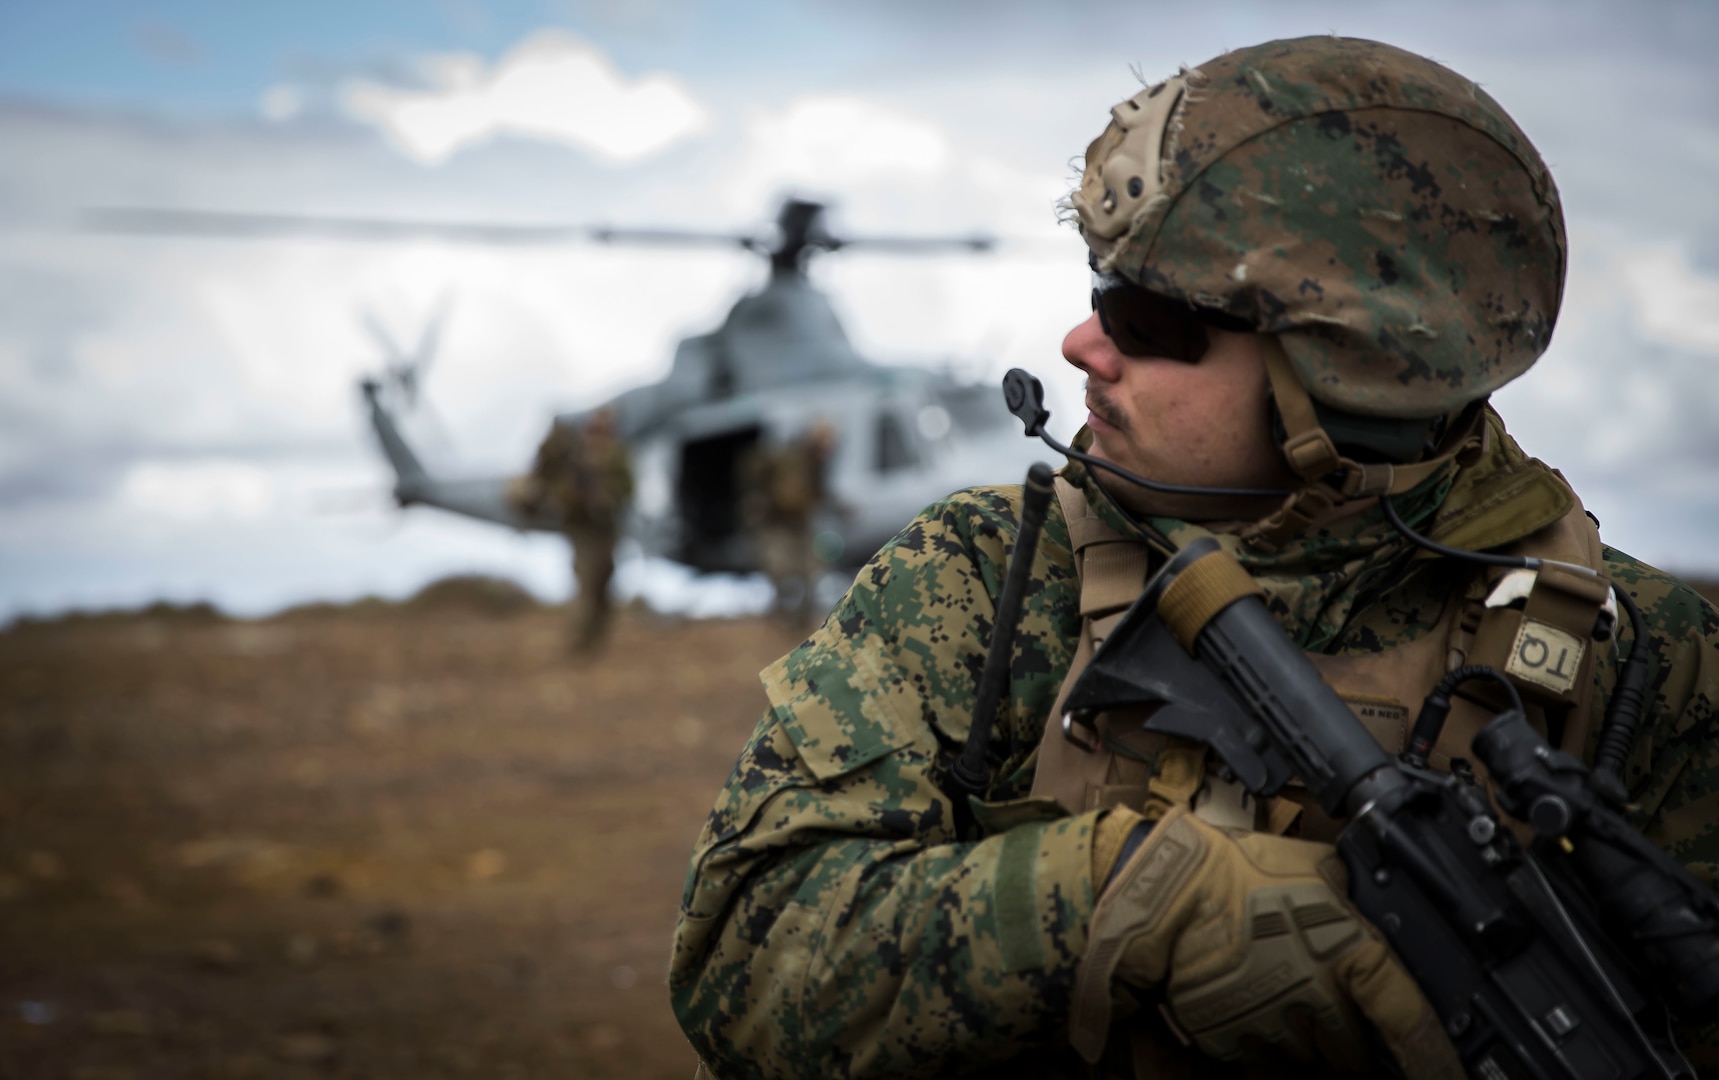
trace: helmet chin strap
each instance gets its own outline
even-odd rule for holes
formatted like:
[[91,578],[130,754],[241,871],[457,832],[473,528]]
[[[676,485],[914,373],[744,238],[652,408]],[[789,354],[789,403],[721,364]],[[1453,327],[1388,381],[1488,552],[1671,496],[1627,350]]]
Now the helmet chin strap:
[[1274,513],[1243,530],[1242,535],[1252,546],[1273,550],[1317,521],[1328,518],[1334,508],[1349,502],[1408,492],[1451,465],[1459,456],[1481,447],[1484,437],[1483,410],[1471,407],[1452,417],[1445,437],[1434,456],[1409,464],[1361,463],[1343,456],[1318,420],[1313,403],[1276,334],[1261,334],[1260,341],[1273,396],[1284,426],[1285,438],[1281,448],[1285,461],[1305,483]]

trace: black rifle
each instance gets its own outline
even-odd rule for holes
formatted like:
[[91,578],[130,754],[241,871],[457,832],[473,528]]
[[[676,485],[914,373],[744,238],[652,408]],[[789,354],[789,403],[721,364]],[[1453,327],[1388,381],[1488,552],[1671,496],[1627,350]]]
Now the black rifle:
[[[1204,620],[1185,649],[1158,615],[1158,603],[1178,576],[1203,557],[1224,556],[1215,541],[1203,538],[1179,552],[1153,579],[1070,691],[1062,727],[1092,726],[1099,711],[1153,704],[1143,729],[1202,742],[1255,797],[1272,796],[1297,777],[1331,817],[1347,822],[1336,845],[1349,870],[1351,901],[1388,940],[1443,1022],[1470,1076],[1486,1080],[1695,1077],[1670,1034],[1670,1016],[1696,1023],[1719,1015],[1719,897],[1635,831],[1594,790],[1582,761],[1552,747],[1528,723],[1512,686],[1490,668],[1457,669],[1429,696],[1406,754],[1398,759],[1383,749],[1294,644],[1257,595],[1243,595]],[[1455,685],[1477,676],[1502,682],[1512,702],[1473,739],[1473,750],[1489,772],[1500,807],[1535,831],[1527,848],[1499,820],[1466,762],[1446,774],[1425,768],[1424,748],[1435,741]]]

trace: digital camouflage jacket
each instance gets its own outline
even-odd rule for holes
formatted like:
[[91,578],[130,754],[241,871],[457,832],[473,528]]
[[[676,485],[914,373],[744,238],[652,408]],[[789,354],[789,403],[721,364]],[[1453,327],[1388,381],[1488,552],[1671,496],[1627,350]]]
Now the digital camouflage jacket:
[[[1098,812],[1053,816],[1020,804],[1032,786],[1037,745],[1072,656],[1080,625],[1078,586],[1067,524],[1054,500],[1037,550],[993,750],[982,840],[960,841],[947,773],[966,737],[1020,505],[1019,486],[968,489],[931,506],[871,560],[820,630],[761,674],[770,704],[742,753],[697,843],[683,896],[669,979],[673,1008],[699,1055],[722,1080],[762,1077],[1048,1076],[1077,1061],[1066,1044],[1071,991],[1095,900],[1089,843]],[[1638,600],[1650,629],[1650,699],[1626,774],[1641,829],[1711,885],[1719,868],[1719,614],[1688,586],[1620,552],[1605,548],[1605,572]],[[1338,532],[1311,536],[1305,566],[1260,566],[1274,611],[1304,648],[1332,653],[1376,651],[1427,633],[1469,569],[1392,550],[1389,527],[1374,509]],[[1439,536],[1463,490],[1462,476],[1421,493],[1423,530]],[[1063,470],[1113,524],[1126,521],[1078,465]],[[1615,657],[1595,666],[1594,708],[1602,714],[1617,670]],[[1195,527],[1157,520],[1127,526],[1155,541]],[[1691,1055],[1711,1057],[1709,1032],[1698,1032]],[[1522,454],[1503,436],[1507,467],[1521,466]]]

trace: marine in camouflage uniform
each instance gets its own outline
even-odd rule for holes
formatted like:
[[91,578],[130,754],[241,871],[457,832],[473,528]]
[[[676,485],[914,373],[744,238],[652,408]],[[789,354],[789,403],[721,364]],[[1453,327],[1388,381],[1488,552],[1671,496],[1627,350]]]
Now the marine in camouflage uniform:
[[760,565],[772,584],[777,612],[805,630],[815,622],[816,583],[823,566],[814,546],[818,511],[828,502],[828,467],[835,450],[835,428],[826,421],[817,421],[800,436],[779,445],[758,447],[742,466],[743,512],[757,548]]
[[545,510],[559,519],[572,547],[575,594],[572,599],[569,643],[574,652],[587,652],[599,646],[606,637],[613,612],[609,592],[615,566],[614,553],[623,516],[633,493],[634,481],[629,455],[623,442],[616,436],[613,413],[601,408],[581,425],[555,422],[539,446],[531,473],[520,487],[515,501],[531,515]]
[[[683,896],[669,983],[675,1011],[701,1058],[718,1077],[1090,1076],[1070,1047],[1070,1015],[1104,880],[1093,846],[1119,808],[1070,807],[1033,795],[1049,718],[1084,631],[1076,529],[1054,500],[1034,557],[975,833],[962,830],[949,769],[966,739],[1021,505],[1019,486],[965,490],[929,508],[869,563],[821,629],[761,675],[770,702],[697,843]],[[1481,90],[1435,64],[1374,43],[1320,37],[1238,50],[1132,99],[1150,109],[1154,93],[1194,91],[1153,125],[1156,190],[1105,175],[1126,148],[1129,102],[1089,152],[1079,218],[1101,269],[1273,335],[1323,414],[1412,418],[1467,402],[1477,441],[1394,498],[1408,524],[1451,545],[1499,551],[1530,540],[1580,508],[1559,476],[1522,453],[1482,399],[1543,351],[1562,290],[1563,233],[1554,187],[1528,141]],[[1293,640],[1316,657],[1366,657],[1427,640],[1477,573],[1469,564],[1419,554],[1386,523],[1376,502],[1309,481],[1330,505],[1320,514],[1299,494],[1286,509],[1227,525],[1117,497],[1077,463],[1060,471],[1104,526],[1150,553],[1150,564],[1207,535],[1238,557]],[[1596,651],[1585,748],[1590,759],[1623,655],[1647,650],[1649,699],[1624,774],[1635,825],[1710,886],[1719,880],[1719,613],[1683,583],[1606,546],[1599,570],[1641,605],[1649,636]],[[1702,1070],[1719,1068],[1719,1041],[1711,1029],[1681,1032],[1685,1050]],[[1228,1075],[1173,1045],[1163,1050],[1161,1075]],[[1160,1032],[1150,1007],[1130,1022]],[[1247,1075],[1295,1075],[1255,1065]],[[1130,1071],[1107,1055],[1106,1074]]]

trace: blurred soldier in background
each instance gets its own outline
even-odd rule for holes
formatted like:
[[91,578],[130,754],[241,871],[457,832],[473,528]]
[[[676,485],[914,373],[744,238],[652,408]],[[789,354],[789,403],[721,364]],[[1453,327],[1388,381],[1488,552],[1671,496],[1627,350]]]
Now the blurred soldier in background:
[[572,547],[576,591],[572,601],[570,645],[574,652],[589,652],[602,642],[610,620],[609,586],[614,570],[614,550],[622,518],[634,489],[633,473],[626,448],[616,435],[612,409],[598,409],[581,425],[556,421],[539,446],[531,473],[514,486],[511,496],[517,507],[525,514],[545,512],[560,518]]
[[744,515],[756,542],[760,564],[773,585],[775,610],[801,628],[814,623],[816,585],[822,565],[814,547],[816,516],[828,499],[827,470],[836,446],[836,429],[826,420],[817,420],[801,436],[783,443],[758,447],[743,467]]

